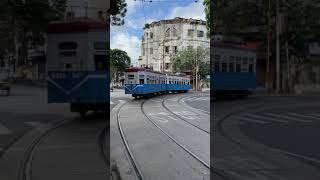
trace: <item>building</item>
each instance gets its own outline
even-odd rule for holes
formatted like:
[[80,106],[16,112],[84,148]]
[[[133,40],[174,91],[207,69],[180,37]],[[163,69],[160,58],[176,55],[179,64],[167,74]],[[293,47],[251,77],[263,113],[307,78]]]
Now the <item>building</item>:
[[87,18],[97,20],[106,20],[108,16],[107,14],[107,10],[108,10],[110,6],[109,1],[93,0],[68,0],[67,3],[66,14],[66,18],[67,20],[71,18]]
[[147,67],[157,71],[171,72],[170,62],[170,59],[176,54],[184,49],[189,48],[198,48],[196,47],[210,48],[210,41],[207,35],[206,22],[201,20],[178,18],[173,18],[175,19],[164,20],[153,22],[149,24],[145,24],[144,30],[144,34],[142,38],[141,54],[141,58],[139,58],[138,63],[140,67]]

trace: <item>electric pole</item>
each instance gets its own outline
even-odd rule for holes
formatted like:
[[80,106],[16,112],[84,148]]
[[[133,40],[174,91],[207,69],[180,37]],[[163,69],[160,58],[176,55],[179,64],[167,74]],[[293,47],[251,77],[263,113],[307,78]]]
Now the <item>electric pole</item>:
[[266,83],[265,85],[269,93],[270,87],[270,83],[269,85],[270,81],[269,79],[270,77],[269,78],[270,71],[269,73],[270,69],[269,70],[270,66],[270,41],[271,29],[270,31],[271,22],[270,17],[271,19],[271,0],[269,0],[268,11],[268,23],[267,40],[267,55],[266,68],[266,72],[265,79]]
[[279,93],[280,93],[280,9],[279,0],[276,0],[276,92]]

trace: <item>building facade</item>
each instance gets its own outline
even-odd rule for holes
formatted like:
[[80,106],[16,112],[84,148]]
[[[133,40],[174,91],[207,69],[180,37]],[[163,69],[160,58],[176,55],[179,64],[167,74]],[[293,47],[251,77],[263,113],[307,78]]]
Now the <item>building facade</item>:
[[205,49],[210,49],[210,41],[207,35],[206,22],[201,20],[178,18],[173,18],[175,19],[163,20],[154,22],[145,25],[144,30],[144,34],[142,38],[141,54],[141,58],[139,58],[138,63],[140,67],[147,67],[152,69],[156,71],[171,72],[171,58],[179,52],[187,48],[194,48],[201,47]]
[[67,20],[71,18],[87,18],[95,20],[104,20],[108,17],[107,12],[110,7],[109,1],[93,0],[67,0],[67,4],[66,13],[65,15]]

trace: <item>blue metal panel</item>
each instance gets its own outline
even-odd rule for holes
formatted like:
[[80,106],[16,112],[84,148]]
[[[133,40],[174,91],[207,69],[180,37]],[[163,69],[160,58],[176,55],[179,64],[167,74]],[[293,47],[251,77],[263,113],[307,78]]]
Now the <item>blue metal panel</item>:
[[125,94],[135,94],[140,95],[154,93],[158,92],[171,91],[183,91],[192,89],[190,85],[172,84],[126,84],[125,87]]
[[74,71],[70,72],[58,71],[53,71],[48,73],[48,103],[108,103],[109,99],[109,75],[108,71]]
[[214,91],[229,90],[252,90],[256,88],[256,77],[254,73],[234,72],[215,72],[213,73],[212,74],[211,81],[212,87]]
[[191,85],[177,84],[167,84],[167,90],[170,91],[182,91],[189,90],[191,89]]
[[126,84],[125,87],[125,94],[135,94],[140,95],[154,93],[164,91],[166,91],[166,85],[164,84]]

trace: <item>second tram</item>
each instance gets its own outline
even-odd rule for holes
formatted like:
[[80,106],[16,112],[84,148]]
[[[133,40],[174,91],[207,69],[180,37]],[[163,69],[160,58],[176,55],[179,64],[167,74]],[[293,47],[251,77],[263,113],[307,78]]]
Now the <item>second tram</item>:
[[230,96],[247,96],[253,93],[256,87],[256,53],[254,50],[237,45],[228,44],[222,43],[213,43],[213,48],[214,50],[212,54],[213,61],[212,66],[211,80],[212,88],[212,92],[214,97]]
[[125,94],[132,94],[132,96],[136,98],[141,97],[146,97],[159,94],[163,94],[171,92],[173,93],[182,92],[186,92],[191,89],[190,78],[188,77],[173,75],[169,75],[164,73],[158,72],[149,69],[135,67],[126,69],[125,74]]
[[72,112],[78,112],[83,116],[90,110],[98,111],[102,110],[107,112],[109,105],[109,67],[107,49],[107,31],[108,27],[105,22],[84,20],[83,21],[65,22],[59,22],[51,23],[48,28],[48,40],[47,63],[47,67],[48,75],[47,79],[48,85],[48,103],[70,103],[70,108]]

